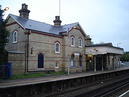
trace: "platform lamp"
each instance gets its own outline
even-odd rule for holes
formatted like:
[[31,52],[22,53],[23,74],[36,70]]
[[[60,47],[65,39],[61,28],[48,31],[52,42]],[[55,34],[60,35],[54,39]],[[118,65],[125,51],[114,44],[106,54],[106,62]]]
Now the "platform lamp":
[[1,5],[0,6],[0,23],[4,22],[3,21],[3,13],[8,10],[9,10],[9,7],[6,7],[6,8],[2,10]]

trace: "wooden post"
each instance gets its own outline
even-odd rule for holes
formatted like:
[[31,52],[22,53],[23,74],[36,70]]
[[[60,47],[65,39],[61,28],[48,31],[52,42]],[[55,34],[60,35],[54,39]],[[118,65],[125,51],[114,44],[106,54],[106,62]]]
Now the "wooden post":
[[108,53],[106,56],[106,66],[108,70],[109,61],[108,58]]
[[94,72],[96,72],[96,56],[94,54]]
[[103,65],[103,54],[102,57],[102,72],[104,70]]

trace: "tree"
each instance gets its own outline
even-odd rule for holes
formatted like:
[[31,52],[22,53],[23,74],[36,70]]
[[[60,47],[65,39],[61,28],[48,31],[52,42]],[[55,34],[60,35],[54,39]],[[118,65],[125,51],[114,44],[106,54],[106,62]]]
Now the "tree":
[[0,24],[0,51],[4,52],[3,51],[5,50],[5,46],[8,41],[8,39],[7,38],[9,33],[8,32],[6,29],[5,24],[7,23],[4,22]]
[[129,61],[129,52],[125,52],[121,57],[121,61]]
[[5,50],[5,46],[8,41],[7,36],[8,38],[9,33],[6,29],[6,22],[4,21],[3,20],[2,16],[4,11],[3,10],[2,11],[0,7],[0,64],[2,64],[6,63],[7,59],[7,51]]

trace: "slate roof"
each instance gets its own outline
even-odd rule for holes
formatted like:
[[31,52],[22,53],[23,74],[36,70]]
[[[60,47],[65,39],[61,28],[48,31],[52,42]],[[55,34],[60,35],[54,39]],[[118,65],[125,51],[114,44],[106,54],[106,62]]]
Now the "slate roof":
[[70,24],[60,26],[56,26],[52,25],[46,23],[33,20],[29,19],[22,18],[22,17],[11,14],[8,15],[13,18],[16,22],[22,26],[23,28],[37,31],[49,33],[59,35],[59,32],[67,32],[72,29],[72,27],[79,25],[79,23],[78,22]]

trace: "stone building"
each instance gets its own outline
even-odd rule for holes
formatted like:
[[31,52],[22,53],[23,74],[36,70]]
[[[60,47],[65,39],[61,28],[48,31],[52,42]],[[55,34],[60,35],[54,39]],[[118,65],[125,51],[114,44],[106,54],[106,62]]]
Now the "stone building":
[[[53,25],[29,19],[29,16],[30,10],[28,10],[28,6],[26,4],[22,4],[22,7],[20,11],[19,9],[20,16],[12,15],[14,14],[9,14],[9,15],[6,20],[7,22],[6,27],[10,33],[9,42],[6,47],[8,51],[8,61],[12,63],[13,71],[13,73],[22,73],[26,72],[43,71],[50,70],[59,71],[64,70],[72,72],[79,72],[86,71],[88,67],[88,62],[87,60],[89,55],[93,53],[88,49],[93,49],[91,48],[95,46],[93,44],[92,46],[91,38],[86,34],[82,28],[79,23],[74,23],[65,25],[61,25],[61,23],[60,16],[56,16]],[[122,54],[123,50],[123,49],[116,47],[111,46],[111,49],[112,47],[114,51],[116,50],[120,50],[117,52],[113,52],[114,55],[118,55]],[[107,53],[104,54],[108,54],[108,51]]]

